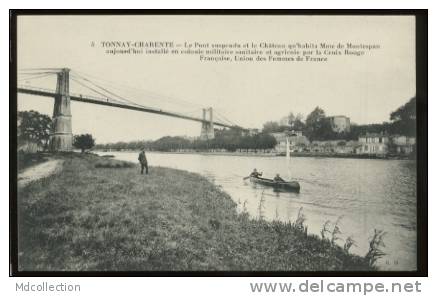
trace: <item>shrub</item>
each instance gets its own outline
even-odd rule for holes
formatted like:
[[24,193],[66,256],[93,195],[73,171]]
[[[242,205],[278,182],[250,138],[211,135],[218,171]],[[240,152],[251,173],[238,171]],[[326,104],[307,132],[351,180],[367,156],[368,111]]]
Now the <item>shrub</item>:
[[366,260],[368,261],[369,267],[374,268],[378,259],[386,255],[386,253],[382,251],[382,248],[386,246],[385,245],[383,241],[383,238],[385,235],[387,233],[381,230],[374,229],[374,233],[369,243],[369,250],[365,257]]
[[305,216],[303,213],[303,208],[301,207],[298,212],[298,215],[296,219],[293,223],[292,226],[297,230],[306,234],[307,234],[307,226],[304,225],[305,220],[306,220]]
[[349,253],[349,251],[352,246],[356,246],[356,243],[350,235],[346,240],[344,245],[343,248],[345,252]]
[[326,234],[332,232],[329,229],[330,222],[328,219],[323,225],[323,227],[321,231],[321,234],[322,240],[328,239],[327,238]]
[[109,160],[111,161],[100,161],[95,164],[95,168],[131,168],[135,166],[134,164],[130,162],[120,161],[115,161]]
[[331,239],[330,241],[332,245],[334,245],[336,241],[340,239],[339,235],[342,234],[342,233],[339,227],[339,223],[343,216],[340,216],[336,221],[334,225],[334,227],[331,233]]

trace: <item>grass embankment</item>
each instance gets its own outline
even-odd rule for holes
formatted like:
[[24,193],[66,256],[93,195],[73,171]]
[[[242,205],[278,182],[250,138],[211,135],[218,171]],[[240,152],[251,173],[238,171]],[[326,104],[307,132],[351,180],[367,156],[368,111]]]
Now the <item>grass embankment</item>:
[[17,168],[18,172],[21,172],[26,169],[37,164],[48,161],[48,154],[46,153],[27,153],[19,151],[17,155]]
[[140,175],[138,167],[129,167],[120,162],[91,155],[71,155],[65,157],[63,172],[31,184],[19,191],[19,270],[118,270],[327,270],[371,269],[364,258],[349,254],[341,248],[315,236],[307,235],[297,225],[248,219],[246,214],[237,214],[235,204],[228,195],[199,175],[178,170],[156,167],[152,167],[149,175]]

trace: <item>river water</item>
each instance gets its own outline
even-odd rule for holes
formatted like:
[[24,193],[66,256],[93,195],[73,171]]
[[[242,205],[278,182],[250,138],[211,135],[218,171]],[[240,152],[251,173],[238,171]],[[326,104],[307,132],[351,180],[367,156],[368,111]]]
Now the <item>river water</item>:
[[[357,244],[349,250],[354,254],[365,255],[369,246],[369,241],[374,229],[385,230],[384,242],[385,246],[384,251],[387,255],[378,261],[379,268],[383,270],[416,270],[416,166],[414,161],[404,160],[351,159],[299,157],[288,160],[284,157],[183,154],[159,153],[146,153],[150,166],[160,166],[181,169],[201,174],[227,192],[238,205],[238,211],[246,210],[254,219],[261,215],[268,220],[276,219],[294,222],[301,207],[306,219],[305,223],[308,227],[308,232],[320,235],[324,223],[328,220],[333,223],[340,218],[338,225],[341,231],[339,245],[343,245],[346,238],[351,236]],[[278,173],[285,179],[296,179],[301,185],[301,193],[276,192],[271,188],[253,184],[248,181],[243,181],[243,177],[247,176],[254,167],[263,172],[263,176],[269,178]],[[111,154],[117,159],[137,162],[138,152],[104,152],[100,155]]]

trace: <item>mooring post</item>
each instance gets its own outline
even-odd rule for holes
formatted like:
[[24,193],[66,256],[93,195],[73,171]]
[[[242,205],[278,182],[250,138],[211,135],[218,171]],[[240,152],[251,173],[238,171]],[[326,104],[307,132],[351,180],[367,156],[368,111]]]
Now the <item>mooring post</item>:
[[71,115],[69,88],[69,73],[70,69],[64,67],[57,75],[57,86],[54,104],[52,128],[52,133],[50,139],[50,151],[71,151],[73,138],[72,132]]

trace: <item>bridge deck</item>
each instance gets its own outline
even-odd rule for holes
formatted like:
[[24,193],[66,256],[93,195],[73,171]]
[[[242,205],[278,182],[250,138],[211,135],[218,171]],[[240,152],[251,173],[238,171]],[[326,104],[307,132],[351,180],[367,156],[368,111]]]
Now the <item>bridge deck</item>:
[[[210,122],[199,118],[185,115],[173,112],[165,111],[161,109],[154,108],[131,104],[122,103],[109,99],[100,98],[96,97],[86,96],[75,94],[69,94],[71,101],[76,101],[119,108],[133,110],[137,111],[157,114],[167,116],[189,120],[204,123],[208,123]],[[19,93],[41,96],[50,97],[55,97],[56,93],[52,91],[46,89],[31,87],[24,87],[18,86],[17,91]],[[219,122],[213,121],[213,125],[220,126],[230,128],[240,128],[237,126],[233,126]]]

